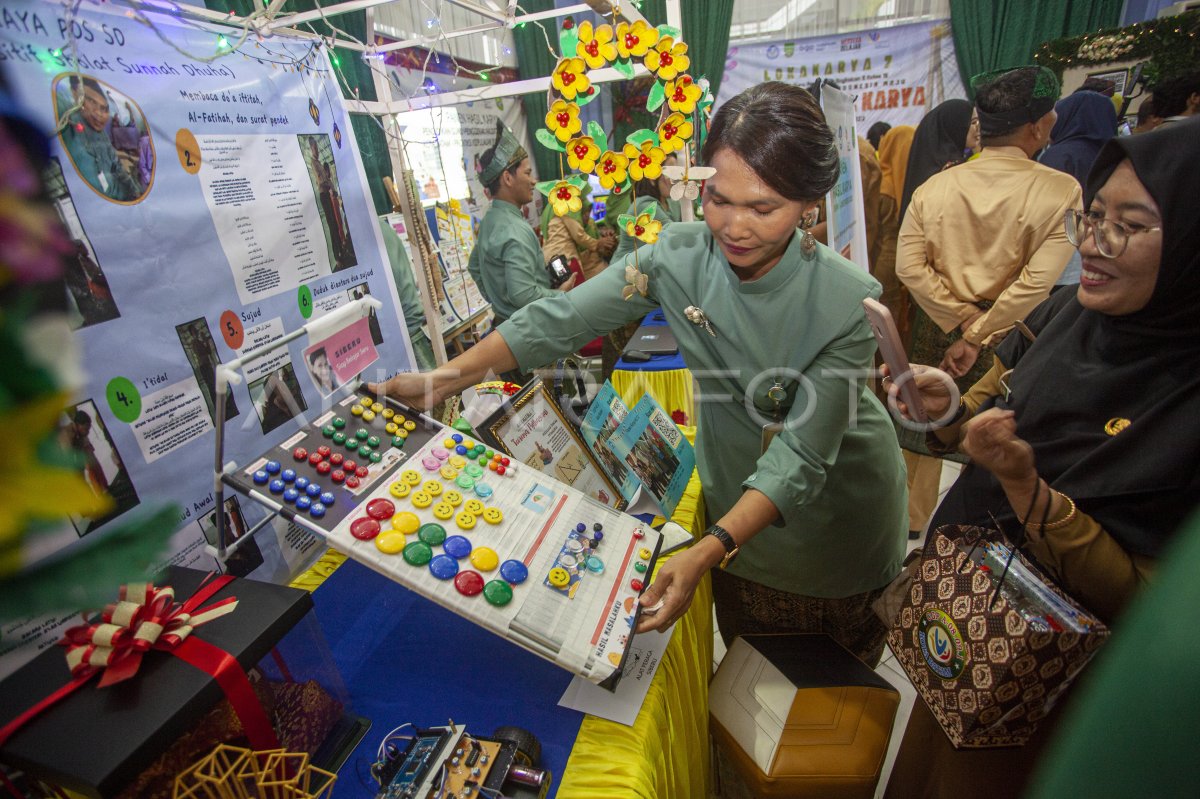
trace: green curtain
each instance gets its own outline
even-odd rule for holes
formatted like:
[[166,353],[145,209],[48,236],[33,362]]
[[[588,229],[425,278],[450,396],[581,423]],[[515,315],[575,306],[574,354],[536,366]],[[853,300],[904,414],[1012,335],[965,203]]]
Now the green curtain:
[[[558,47],[558,19],[546,19],[539,22],[545,29],[545,34],[538,23],[526,23],[513,29],[518,66],[518,73],[521,80],[549,76],[558,60],[546,49],[546,36],[557,52]],[[546,92],[535,92],[521,97],[525,113],[533,149],[531,155],[539,179],[545,180],[557,177],[559,173],[557,153],[539,144],[532,134],[543,125],[547,110]],[[526,13],[535,13],[552,9],[555,5],[554,0],[527,0],[520,5]]]
[[951,24],[958,63],[964,86],[970,95],[970,77],[990,70],[1033,63],[1033,54],[1043,42],[1119,25],[1124,0],[1044,0],[1034,3],[1027,0],[950,0]]
[[[356,137],[376,214],[391,212],[391,204],[382,183],[382,178],[393,174],[384,129],[369,115],[351,114],[351,130],[344,133]],[[340,63],[342,93],[350,99],[357,89],[359,99],[373,101],[377,99],[371,72],[358,51],[337,48],[334,55]],[[365,41],[366,31],[365,12],[354,12],[331,18],[337,27],[360,41]],[[255,12],[254,0],[205,0],[206,8],[243,16]],[[291,0],[286,10],[296,12],[315,9],[318,4],[315,0]],[[334,32],[322,20],[313,20],[312,29],[320,35],[329,35]]]

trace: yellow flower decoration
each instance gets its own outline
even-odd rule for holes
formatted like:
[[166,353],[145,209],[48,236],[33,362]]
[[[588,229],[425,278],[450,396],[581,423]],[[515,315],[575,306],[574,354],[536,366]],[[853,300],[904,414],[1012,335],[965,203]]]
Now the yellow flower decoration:
[[566,143],[582,130],[582,123],[579,117],[579,108],[577,104],[567,102],[563,100],[556,100],[551,106],[545,118],[547,128],[552,131],[560,142]]
[[586,94],[591,82],[585,73],[586,64],[583,58],[562,58],[555,68],[552,78],[553,87],[567,100],[574,100],[578,94]]
[[704,92],[692,79],[689,75],[682,75],[676,80],[667,82],[664,88],[667,104],[672,111],[689,114],[694,111],[697,103]]
[[576,52],[577,56],[585,61],[588,67],[592,69],[598,69],[617,59],[617,46],[613,43],[614,33],[612,26],[607,24],[601,25],[593,29],[591,21],[584,21],[579,25]]
[[640,214],[635,220],[629,221],[626,226],[626,234],[648,244],[655,243],[663,227],[661,222],[655,219],[648,213]]
[[616,185],[626,182],[628,161],[624,155],[611,151],[605,151],[600,160],[596,172],[602,186],[607,189],[613,189]]
[[554,186],[549,195],[550,200],[554,214],[561,217],[569,213],[578,211],[582,208],[581,191],[578,187],[565,181],[560,181]]
[[623,152],[629,163],[628,171],[633,180],[656,179],[662,174],[662,164],[666,156],[666,152],[651,141],[645,141],[638,147],[628,143],[624,145]]
[[658,129],[660,145],[665,154],[682,150],[684,143],[693,136],[693,124],[680,113],[673,113],[666,118]]
[[659,31],[642,20],[638,20],[631,25],[623,21],[616,26],[616,48],[622,58],[639,57],[646,55],[649,49],[655,45],[659,39]]
[[600,154],[600,149],[591,136],[582,136],[570,140],[566,146],[568,162],[571,168],[589,174],[595,171],[597,160]]
[[643,62],[647,69],[656,73],[659,78],[665,81],[672,80],[682,73],[686,72],[690,65],[690,59],[687,55],[687,45],[682,42],[676,43],[671,37],[667,36],[661,38],[655,48],[650,50],[645,54]]

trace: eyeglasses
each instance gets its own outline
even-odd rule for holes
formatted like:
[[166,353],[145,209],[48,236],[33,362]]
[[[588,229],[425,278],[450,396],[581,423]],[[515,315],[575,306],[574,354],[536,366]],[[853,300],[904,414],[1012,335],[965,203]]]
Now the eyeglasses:
[[1078,249],[1086,238],[1088,231],[1092,231],[1097,250],[1104,257],[1112,259],[1121,256],[1128,246],[1129,238],[1134,235],[1162,231],[1161,226],[1151,227],[1132,227],[1116,221],[1107,219],[1100,213],[1069,210],[1064,214],[1065,230],[1068,241]]

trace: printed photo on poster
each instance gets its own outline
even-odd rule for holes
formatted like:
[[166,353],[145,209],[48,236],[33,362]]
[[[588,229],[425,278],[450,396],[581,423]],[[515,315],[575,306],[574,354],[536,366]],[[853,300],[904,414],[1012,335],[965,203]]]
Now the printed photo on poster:
[[329,250],[329,261],[334,272],[354,266],[358,263],[345,214],[331,142],[328,134],[298,134],[297,138],[318,200],[318,210]]
[[679,461],[673,449],[652,425],[647,425],[624,460],[655,496],[665,496],[671,480],[679,465]]
[[[371,308],[368,314],[369,324],[372,341],[377,346],[383,344],[383,337],[379,321],[376,315],[375,309]],[[347,293],[351,301],[355,301],[371,293],[367,280],[363,282],[351,285]]]
[[259,380],[250,383],[248,387],[252,402],[260,420],[262,432],[266,434],[308,409],[291,362],[288,363]]
[[379,354],[372,340],[368,317],[362,317],[346,325],[307,347],[304,351],[303,357],[311,378],[323,396],[328,396],[345,384],[351,381],[379,359]]
[[74,313],[69,313],[72,328],[77,329],[119,318],[120,313],[96,253],[78,215],[58,158],[51,158],[43,174],[43,179],[50,197],[71,240],[74,250],[64,258],[64,278],[68,291],[68,303],[74,307]]
[[[225,572],[236,577],[245,577],[263,564],[264,560],[257,542],[252,538],[240,545],[225,561]],[[224,503],[225,542],[227,547],[239,540],[246,534],[248,526],[244,517],[237,497],[228,497]],[[216,509],[199,520],[200,527],[207,542],[213,547],[217,547],[217,532]]]
[[138,505],[140,501],[125,465],[108,432],[93,400],[86,400],[67,409],[59,431],[59,440],[64,449],[78,457],[84,479],[96,495],[110,498],[113,504],[109,512],[98,518],[72,517],[71,521],[79,536],[83,536]]
[[52,88],[55,117],[60,126],[59,138],[76,172],[98,195],[110,201],[127,204],[139,203],[152,188],[155,168],[155,153],[149,125],[141,109],[133,99],[93,76],[80,73],[63,73],[55,78]]
[[311,378],[323,396],[329,396],[336,391],[340,384],[334,375],[327,348],[323,345],[318,345],[305,352],[305,361]]
[[[215,369],[220,360],[211,331],[205,318],[199,318],[176,326],[176,330],[185,354],[191,365],[212,419],[215,424]],[[225,419],[228,420],[236,417],[239,413],[231,390],[226,393]]]

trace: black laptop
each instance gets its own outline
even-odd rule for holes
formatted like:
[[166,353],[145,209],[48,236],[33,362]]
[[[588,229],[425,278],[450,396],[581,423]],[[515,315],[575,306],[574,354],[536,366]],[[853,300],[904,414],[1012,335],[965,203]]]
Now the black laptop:
[[678,345],[672,330],[667,325],[644,325],[639,327],[626,346],[624,351],[628,352],[636,350],[651,355],[671,355],[678,352]]

